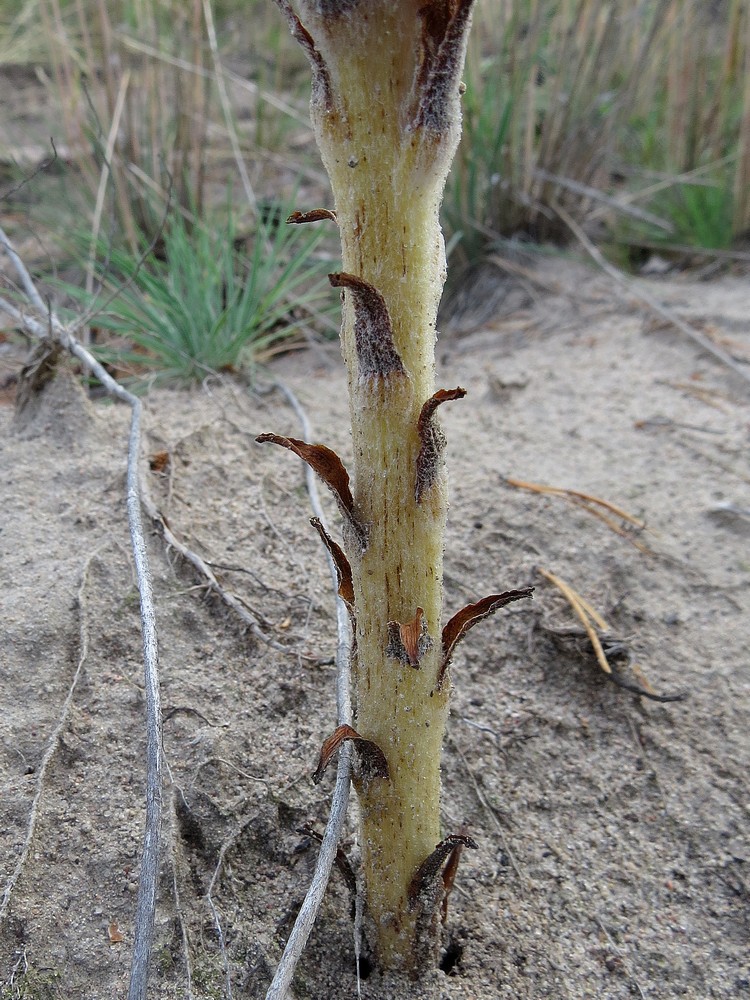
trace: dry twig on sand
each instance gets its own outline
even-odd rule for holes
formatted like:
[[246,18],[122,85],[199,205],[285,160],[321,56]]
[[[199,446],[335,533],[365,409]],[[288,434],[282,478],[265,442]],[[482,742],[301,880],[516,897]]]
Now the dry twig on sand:
[[[329,817],[311,884],[295,922],[276,972],[266,996],[266,1000],[283,1000],[288,997],[293,975],[318,914],[336,857],[338,844],[344,827],[349,797],[351,762],[351,748],[346,743],[339,752],[337,776]],[[337,686],[336,694],[338,725],[352,725],[352,712],[350,694],[350,667],[353,637],[349,610],[341,596],[337,596],[336,603],[337,633],[338,637],[336,656]],[[305,411],[290,389],[278,383],[277,388],[281,391],[294,410],[302,426],[304,441],[311,441],[311,429]],[[312,508],[325,529],[326,521],[319,495],[315,475],[306,464],[306,483]],[[339,588],[338,573],[331,554],[325,550],[335,593]],[[355,922],[355,945],[359,978],[359,918]]]
[[[641,670],[631,663],[631,668],[642,683],[636,685],[624,679],[610,664],[607,654],[622,653],[625,649],[624,643],[612,639],[610,627],[589,602],[569,584],[557,575],[546,569],[538,567],[539,574],[559,590],[565,598],[579,621],[593,648],[597,662],[607,678],[620,687],[642,697],[662,703],[682,700],[685,695],[658,695]],[[547,631],[558,634],[572,634],[567,629],[565,633],[547,626]],[[608,650],[604,650],[608,634],[610,634]]]
[[127,478],[126,495],[128,518],[140,599],[145,687],[146,723],[146,819],[135,921],[134,942],[128,1000],[145,1000],[147,995],[148,969],[153,934],[161,823],[162,779],[162,731],[158,668],[158,646],[151,578],[141,515],[141,499],[139,469],[142,405],[140,400],[117,382],[76,338],[75,333],[91,319],[86,317],[69,327],[64,325],[44,302],[29,273],[4,232],[0,227],[0,245],[10,257],[31,308],[19,308],[0,296],[0,310],[11,316],[16,324],[35,340],[48,343],[51,352],[57,344],[79,360],[102,384],[111,395],[127,404],[132,409],[127,459]]
[[183,559],[196,569],[203,578],[209,591],[216,594],[226,606],[236,613],[254,637],[279,652],[289,655],[302,655],[296,646],[284,645],[266,635],[260,627],[256,618],[251,614],[237,595],[220,584],[210,565],[195,552],[178,539],[169,526],[166,519],[153,500],[145,478],[141,482],[141,499],[145,511],[158,528],[167,546],[173,549]]
[[750,370],[740,364],[727,352],[668,308],[637,283],[630,279],[618,269],[608,262],[587,236],[583,230],[561,206],[555,204],[554,209],[599,267],[619,284],[644,303],[654,312],[673,326],[700,348],[721,362],[746,382],[750,382]]

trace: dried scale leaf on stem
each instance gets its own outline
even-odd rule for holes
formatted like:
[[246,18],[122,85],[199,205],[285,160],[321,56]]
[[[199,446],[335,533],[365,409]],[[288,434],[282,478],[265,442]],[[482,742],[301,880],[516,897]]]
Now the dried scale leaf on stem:
[[[342,515],[342,546],[321,531],[321,537],[337,568],[339,592],[357,632],[352,646],[355,717],[326,741],[316,777],[337,747],[353,741],[367,780],[357,780],[366,925],[380,967],[402,976],[428,976],[436,967],[440,939],[441,867],[458,846],[474,846],[467,834],[445,840],[440,825],[440,760],[450,689],[446,674],[452,648],[473,623],[529,590],[494,596],[461,620],[447,645],[443,631],[442,563],[447,504],[442,433],[435,413],[441,403],[462,398],[465,390],[435,388],[435,323],[446,272],[444,245],[438,217],[444,186],[460,133],[460,83],[473,0],[298,0],[275,0],[312,67],[311,120],[334,193],[334,210],[293,213],[291,224],[336,218],[342,242],[342,269],[329,280],[343,295],[342,349],[348,372],[353,458],[349,469],[326,447],[266,433],[258,439],[296,452],[331,488]],[[362,765],[366,757],[382,766]]]
[[[351,777],[351,760],[349,748],[345,743],[340,749],[336,783],[327,824],[313,877],[266,996],[266,1000],[289,1000],[291,984],[295,970],[316,920],[333,866],[340,854],[339,841],[345,825]],[[308,465],[306,480],[309,496],[315,515],[311,520],[326,548],[332,581],[338,593],[336,604],[337,635],[336,666],[336,699],[339,728],[348,729],[352,721],[350,672],[352,659],[353,637],[351,571],[343,551],[330,537],[312,468]],[[283,393],[299,418],[306,441],[312,436],[307,415],[294,395],[284,384],[277,383],[276,387]],[[359,957],[359,939],[355,936],[356,953]]]

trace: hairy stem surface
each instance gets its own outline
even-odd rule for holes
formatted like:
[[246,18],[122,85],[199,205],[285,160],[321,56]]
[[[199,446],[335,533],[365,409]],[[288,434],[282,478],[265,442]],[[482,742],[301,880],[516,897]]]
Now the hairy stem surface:
[[345,533],[345,549],[351,565],[356,623],[356,728],[362,739],[377,744],[388,761],[388,777],[363,773],[357,784],[361,802],[363,863],[367,910],[374,926],[382,966],[417,970],[437,948],[436,897],[418,876],[440,840],[440,756],[448,706],[448,685],[438,685],[442,658],[442,561],[447,502],[440,433],[429,402],[435,393],[434,347],[437,310],[445,278],[445,254],[438,216],[445,180],[459,138],[459,86],[472,0],[299,0],[299,19],[286,0],[277,0],[313,65],[312,118],[322,156],[331,180],[342,245],[343,271],[330,279],[343,293],[342,349],[348,370],[354,456],[351,480],[353,504]]

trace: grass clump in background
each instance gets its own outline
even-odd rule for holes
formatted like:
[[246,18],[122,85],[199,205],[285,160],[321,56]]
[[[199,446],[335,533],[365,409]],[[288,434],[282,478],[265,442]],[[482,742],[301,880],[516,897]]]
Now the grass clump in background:
[[[264,196],[289,197],[306,165],[305,147],[313,144],[304,86],[304,64],[287,33],[279,31],[269,0],[137,0],[10,0],[0,13],[0,70],[17,77],[24,72],[37,83],[36,91],[27,90],[32,106],[12,105],[13,89],[9,90],[0,171],[18,164],[25,172],[51,153],[49,137],[52,133],[59,159],[88,199],[95,238],[101,228],[113,232],[136,253],[141,244],[140,233],[153,231],[163,213],[168,187],[177,206],[199,215],[221,204],[229,187],[254,209]],[[287,144],[291,135],[296,154],[282,163],[273,144]]]
[[[473,287],[470,277],[508,256],[508,241],[527,247],[571,241],[561,208],[618,262],[638,265],[655,250],[679,260],[703,251],[736,258],[750,229],[750,3],[739,0],[478,0],[464,78],[463,137],[448,183],[441,213],[452,264],[447,295]],[[256,219],[263,200],[286,200],[296,188],[305,204],[331,205],[330,187],[316,159],[305,90],[306,62],[274,14],[272,0],[9,0],[0,13],[0,72],[6,72],[6,120],[0,152],[0,178],[10,190],[50,154],[49,135],[54,135],[58,162],[7,202],[4,223],[15,242],[26,225],[32,252],[43,254],[45,272],[56,233],[80,224],[82,203],[92,235],[82,256],[88,302],[104,272],[97,259],[111,262],[110,278],[126,275],[144,246],[143,233],[153,233],[166,204],[168,187],[177,208],[208,218],[231,190],[233,202]],[[176,244],[163,263],[145,268],[141,279],[177,287],[186,262],[177,231],[167,237]],[[217,340],[235,341],[228,316],[216,327],[221,310],[211,306],[205,366],[233,366],[232,351],[214,353]],[[152,328],[155,310],[172,306],[153,286],[145,300]],[[216,282],[221,287],[244,280],[239,256]],[[168,366],[170,372],[184,370],[184,360],[197,352],[183,344]],[[141,314],[130,299],[146,291],[136,283],[121,308],[132,317]],[[137,354],[157,358],[156,345],[131,342]],[[107,322],[118,322],[118,335],[129,325],[110,308]],[[494,300],[485,293],[468,295],[486,302],[491,314]],[[28,92],[38,104],[24,108],[21,95]],[[159,325],[171,329],[174,317],[168,312]],[[128,341],[118,341],[128,364]],[[260,337],[271,335],[278,315]],[[493,269],[485,279],[498,284]],[[206,315],[199,302],[193,315]]]
[[502,238],[518,237],[537,242],[566,240],[570,235],[555,208],[560,207],[606,242],[699,248],[729,247],[750,230],[750,7],[742,0],[706,4],[698,0],[610,0],[504,0],[477,6],[478,27],[470,44],[465,80],[463,138],[446,192],[442,216],[460,263],[478,262]]
[[[329,286],[323,275],[331,267],[320,249],[322,234],[303,227],[287,227],[274,215],[267,221],[259,219],[249,239],[238,239],[230,211],[226,224],[216,231],[204,225],[189,225],[180,212],[172,212],[155,249],[140,257],[125,249],[100,248],[98,270],[103,292],[118,291],[94,320],[99,344],[93,348],[99,359],[119,369],[119,374],[147,377],[150,382],[196,382],[218,372],[250,373],[254,367],[280,350],[289,349],[309,322],[332,326]],[[97,303],[77,287],[66,284],[62,290],[89,308]],[[102,346],[102,330],[116,338],[106,337]]]

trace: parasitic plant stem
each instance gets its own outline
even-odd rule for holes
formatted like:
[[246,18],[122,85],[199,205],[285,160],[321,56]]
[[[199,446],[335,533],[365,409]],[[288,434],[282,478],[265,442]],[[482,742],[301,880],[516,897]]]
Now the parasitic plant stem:
[[354,729],[338,730],[326,741],[318,772],[343,739],[353,740],[356,753],[355,783],[360,800],[362,861],[367,917],[380,966],[414,975],[437,964],[442,865],[457,846],[477,846],[467,835],[443,839],[440,824],[440,759],[451,685],[444,679],[454,644],[480,615],[462,619],[446,639],[442,622],[442,566],[447,498],[437,406],[465,395],[463,389],[435,389],[436,316],[447,270],[438,210],[460,132],[460,83],[473,0],[298,0],[277,0],[293,33],[307,53],[313,72],[311,112],[316,138],[331,181],[336,210],[294,214],[292,223],[335,218],[341,231],[342,270],[329,278],[343,296],[342,351],[347,366],[354,458],[348,472],[329,449],[267,434],[261,438],[288,447],[311,465],[333,490],[344,518],[344,544],[336,561],[356,628]]

